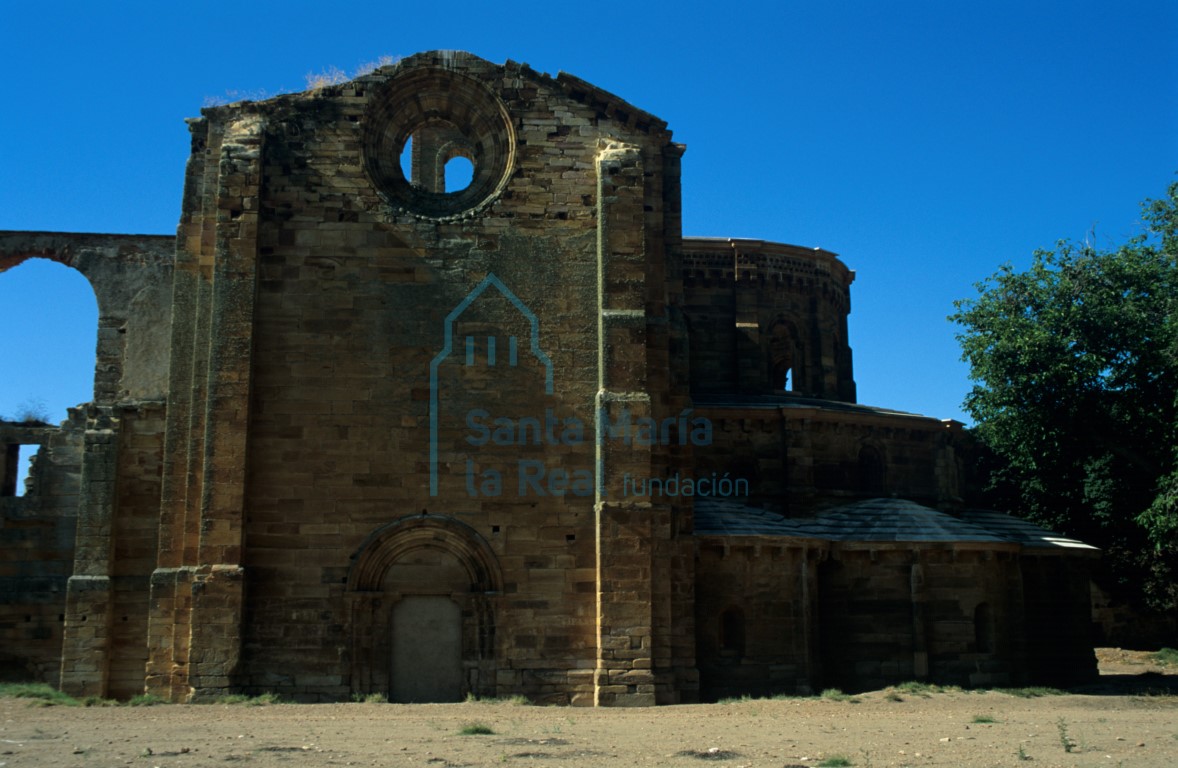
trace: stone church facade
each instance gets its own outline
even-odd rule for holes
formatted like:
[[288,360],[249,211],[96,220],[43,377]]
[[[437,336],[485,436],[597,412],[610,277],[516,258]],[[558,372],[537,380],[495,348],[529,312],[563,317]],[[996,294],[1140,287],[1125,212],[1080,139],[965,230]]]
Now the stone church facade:
[[[521,694],[539,702],[604,705],[679,703],[732,695],[863,688],[911,679],[978,685],[1080,681],[1095,671],[1089,635],[1088,572],[1095,550],[1008,517],[967,508],[968,447],[959,424],[857,404],[847,323],[853,274],[832,252],[764,241],[682,237],[679,145],[663,121],[582,80],[455,52],[428,52],[318,91],[208,108],[195,120],[176,237],[0,232],[0,271],[37,256],[74,266],[93,284],[100,310],[94,399],[58,424],[0,422],[0,506],[4,555],[0,577],[0,669],[37,676],[76,694],[125,697],[145,692],[176,700],[268,691],[306,701],[382,692],[395,701],[440,701]],[[16,487],[19,446],[40,445],[23,495]],[[453,162],[467,162],[470,180],[448,177]]]

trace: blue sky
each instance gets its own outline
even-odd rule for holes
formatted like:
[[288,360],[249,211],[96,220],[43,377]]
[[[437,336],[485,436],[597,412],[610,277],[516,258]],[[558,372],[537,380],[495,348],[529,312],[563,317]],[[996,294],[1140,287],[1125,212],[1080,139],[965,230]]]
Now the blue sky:
[[[549,74],[567,70],[666,120],[688,150],[683,162],[684,234],[760,238],[832,250],[856,271],[850,330],[860,402],[965,421],[959,406],[970,385],[947,314],[1003,262],[1026,266],[1033,251],[1065,238],[1114,245],[1138,232],[1139,201],[1161,195],[1178,170],[1178,4],[1172,2],[830,1],[655,5],[580,3],[381,3],[7,4],[0,58],[7,76],[0,126],[0,229],[170,234],[176,230],[188,140],[184,117],[196,116],[206,102],[304,89],[306,74],[437,48],[465,49],[497,63],[512,58]],[[0,416],[40,402],[55,420],[91,394],[96,310],[84,279],[41,261],[0,274],[0,309],[8,324],[0,339]]]

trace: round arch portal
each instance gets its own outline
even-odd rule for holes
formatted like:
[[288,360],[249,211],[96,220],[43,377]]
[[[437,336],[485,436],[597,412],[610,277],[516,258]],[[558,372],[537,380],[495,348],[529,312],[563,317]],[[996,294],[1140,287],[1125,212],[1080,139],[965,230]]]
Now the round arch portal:
[[479,696],[494,696],[495,608],[503,584],[497,557],[484,539],[472,528],[450,517],[424,514],[402,518],[373,531],[353,556],[347,580],[352,656],[351,681],[354,695],[384,694],[394,701],[457,701],[472,693]]

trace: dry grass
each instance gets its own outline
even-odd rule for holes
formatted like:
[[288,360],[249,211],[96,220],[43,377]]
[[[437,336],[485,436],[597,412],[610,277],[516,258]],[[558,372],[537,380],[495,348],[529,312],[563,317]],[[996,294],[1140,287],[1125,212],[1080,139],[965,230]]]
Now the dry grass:
[[317,73],[312,72],[306,75],[306,81],[307,89],[313,91],[344,83],[350,80],[372,72],[382,67],[394,64],[402,58],[389,55],[383,55],[374,60],[363,63],[354,69],[350,75],[339,67],[331,66]]

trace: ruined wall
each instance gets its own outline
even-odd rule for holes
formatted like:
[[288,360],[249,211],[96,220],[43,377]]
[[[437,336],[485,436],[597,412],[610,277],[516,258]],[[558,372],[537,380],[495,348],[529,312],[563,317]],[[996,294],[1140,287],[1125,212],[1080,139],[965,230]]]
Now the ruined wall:
[[[0,498],[7,558],[0,567],[0,631],[5,669],[36,673],[74,694],[127,697],[145,691],[176,701],[269,691],[308,702],[381,692],[400,702],[523,694],[542,704],[641,705],[737,695],[869,687],[914,678],[987,685],[1092,668],[1079,618],[1086,615],[1087,562],[1016,554],[1018,545],[853,543],[834,530],[808,531],[797,518],[852,500],[895,495],[951,510],[961,505],[960,424],[857,406],[846,322],[852,273],[831,253],[755,240],[681,239],[680,146],[662,121],[585,82],[454,52],[427,52],[335,87],[207,109],[193,121],[178,238],[0,232],[0,270],[36,255],[74,266],[92,281],[100,307],[95,399],[61,426],[0,424],[0,492],[11,492],[15,444],[43,444],[28,498]],[[697,540],[692,495],[664,493],[671,478],[725,477],[749,526],[713,519]],[[459,157],[473,165],[469,182],[449,179],[447,163]],[[706,442],[686,439],[692,416],[711,424]]]
[[148,652],[145,642],[149,610],[149,578],[156,566],[158,555],[160,488],[164,430],[166,412],[162,403],[146,403],[133,407],[127,406],[117,410],[120,428],[115,486],[114,513],[111,530],[112,539],[111,568],[112,591],[108,696],[126,699],[144,693],[144,673]]
[[[171,266],[174,238],[168,237],[3,231],[0,235],[0,272],[31,258],[46,258],[79,270],[93,286],[99,309],[93,402],[73,410],[60,427],[0,426],[0,442],[8,456],[17,444],[41,444],[31,470],[27,495],[0,499],[4,517],[0,535],[13,544],[5,547],[5,584],[0,610],[11,637],[6,663],[60,684],[70,692],[106,695],[111,671],[121,681],[113,690],[129,695],[142,690],[142,675],[106,654],[108,638],[119,631],[142,656],[142,625],[131,618],[145,612],[148,576],[154,564],[154,542],[139,543],[139,534],[124,527],[134,517],[139,528],[154,528],[159,501],[137,489],[140,481],[151,483],[157,473],[158,445],[120,453],[113,425],[138,419],[141,413],[161,412],[169,360],[168,338],[171,318]],[[116,568],[110,555],[127,555],[129,546],[135,552]],[[11,490],[0,477],[0,489]]]
[[86,278],[95,292],[99,310],[99,320],[94,392],[94,402],[101,405],[130,400],[159,400],[165,394],[168,370],[171,310],[171,268],[175,239],[169,236],[0,231],[0,274],[30,258],[45,258],[76,269]]
[[[66,582],[72,571],[81,467],[81,449],[85,418],[81,409],[71,409],[69,418],[58,427],[0,422],[0,487],[0,544],[5,552],[0,571],[0,676],[16,680],[35,679],[57,684],[59,677]],[[39,445],[30,469],[29,484],[22,495],[17,495],[17,448],[22,445]]]
[[[325,699],[376,691],[408,696],[397,681],[398,648],[430,640],[402,629],[404,606],[459,605],[461,689],[481,695],[524,693],[546,701],[651,703],[678,698],[681,677],[691,678],[690,541],[690,507],[675,511],[659,501],[597,498],[593,477],[601,466],[608,488],[619,491],[621,472],[659,473],[668,463],[666,446],[594,446],[597,411],[659,417],[686,397],[668,386],[665,244],[678,217],[678,153],[661,122],[574,78],[551,79],[519,65],[494,66],[463,53],[417,56],[345,85],[259,104],[213,108],[195,122],[177,260],[175,339],[164,477],[160,567],[155,578],[148,687],[173,698],[234,689],[273,690],[299,699]],[[460,136],[476,167],[469,187],[444,193],[404,178],[398,154],[411,136],[415,151]],[[494,419],[547,421],[549,412],[558,425],[581,424],[579,435],[489,438]],[[176,633],[190,637],[189,646],[167,642]]]

